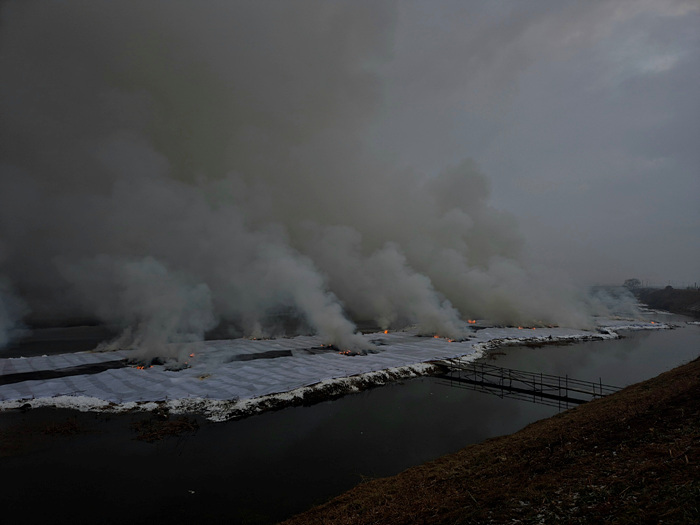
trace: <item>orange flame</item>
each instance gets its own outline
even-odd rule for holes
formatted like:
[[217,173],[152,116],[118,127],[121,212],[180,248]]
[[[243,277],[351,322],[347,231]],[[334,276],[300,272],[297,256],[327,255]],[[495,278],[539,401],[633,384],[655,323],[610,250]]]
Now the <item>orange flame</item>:
[[475,320],[469,319],[468,322],[470,324],[476,324],[477,321]]
[[191,358],[192,358],[196,355],[194,353],[190,353],[189,356]]
[[435,335],[433,336],[435,339],[439,339],[441,337],[439,335]]
[[388,330],[384,330],[384,334],[388,334]]
[[524,328],[522,326],[518,326],[518,329],[521,330]]

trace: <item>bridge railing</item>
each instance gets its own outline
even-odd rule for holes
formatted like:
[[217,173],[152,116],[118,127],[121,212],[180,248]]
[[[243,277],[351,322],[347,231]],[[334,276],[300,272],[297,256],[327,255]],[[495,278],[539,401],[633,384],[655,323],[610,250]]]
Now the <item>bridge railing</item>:
[[561,376],[500,367],[484,363],[465,363],[459,360],[445,360],[436,362],[444,371],[437,376],[442,384],[475,390],[512,398],[563,408],[584,403],[596,398],[606,396],[621,389],[618,387],[602,383],[602,378],[597,382],[572,378],[567,375]]

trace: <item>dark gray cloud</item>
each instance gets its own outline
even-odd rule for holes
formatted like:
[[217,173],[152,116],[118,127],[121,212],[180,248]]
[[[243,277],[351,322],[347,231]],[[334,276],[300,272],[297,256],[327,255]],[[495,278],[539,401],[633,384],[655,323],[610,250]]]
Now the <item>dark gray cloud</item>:
[[[417,323],[426,331],[459,336],[459,318],[479,316],[506,321],[587,323],[588,312],[565,274],[612,282],[653,271],[688,280],[694,268],[671,254],[697,255],[697,246],[689,242],[699,214],[690,197],[697,189],[698,152],[685,134],[697,132],[697,104],[686,83],[697,81],[697,10],[675,2],[546,3],[378,2],[5,2],[0,13],[0,148],[0,325],[4,338],[28,308],[38,317],[91,315],[126,329],[120,344],[135,344],[159,354],[171,343],[194,341],[221,321],[247,336],[268,334],[280,313],[296,315],[326,339],[346,347],[365,347],[350,318],[373,319],[386,327]],[[657,239],[663,250],[642,256]]]

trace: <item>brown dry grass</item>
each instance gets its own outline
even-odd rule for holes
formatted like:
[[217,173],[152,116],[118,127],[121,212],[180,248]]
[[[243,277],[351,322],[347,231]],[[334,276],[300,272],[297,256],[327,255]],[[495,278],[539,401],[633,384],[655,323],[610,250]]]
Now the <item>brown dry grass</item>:
[[86,431],[81,427],[76,418],[68,418],[67,420],[46,424],[43,429],[42,432],[47,435],[62,435],[67,436],[79,434]]
[[700,523],[700,359],[690,363],[645,382],[631,386],[614,395],[584,405],[530,425],[513,435],[495,438],[406,471],[394,477],[369,481],[322,505],[289,520],[284,524],[410,524],[533,523],[567,522],[572,523]]
[[56,438],[70,437],[89,432],[89,428],[75,417],[50,417],[51,421],[35,421],[27,423],[16,423],[0,428],[0,458],[14,456],[30,452],[36,447],[47,443]]
[[150,417],[132,423],[132,427],[137,433],[136,439],[150,443],[153,443],[164,439],[167,437],[180,436],[187,433],[194,433],[199,429],[199,425],[195,419],[182,416],[174,419],[165,419],[155,416]]

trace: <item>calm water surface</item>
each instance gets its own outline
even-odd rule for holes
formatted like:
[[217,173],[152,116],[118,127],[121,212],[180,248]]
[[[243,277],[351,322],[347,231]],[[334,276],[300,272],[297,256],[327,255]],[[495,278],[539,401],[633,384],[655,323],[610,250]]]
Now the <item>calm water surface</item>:
[[[196,434],[149,444],[137,441],[130,423],[142,416],[76,415],[89,432],[74,436],[33,439],[30,445],[0,459],[0,466],[7,489],[0,491],[0,504],[24,517],[17,523],[218,523],[273,523],[323,501],[368,478],[395,474],[409,467],[494,436],[511,433],[536,420],[555,414],[558,409],[442,385],[432,378],[420,378],[312,406],[292,408],[221,424],[202,423]],[[505,350],[506,355],[493,355],[498,366],[562,375],[625,387],[696,358],[700,352],[700,326],[685,326],[675,330],[627,333],[621,340],[539,348],[516,347]],[[18,423],[44,425],[52,420],[65,420],[69,413],[51,409],[0,414],[0,427],[7,428]]]

